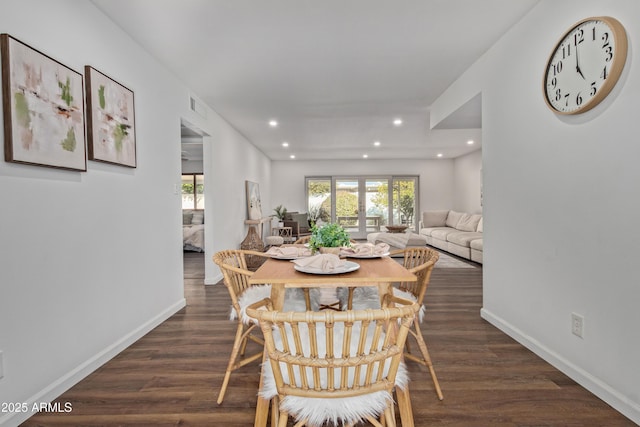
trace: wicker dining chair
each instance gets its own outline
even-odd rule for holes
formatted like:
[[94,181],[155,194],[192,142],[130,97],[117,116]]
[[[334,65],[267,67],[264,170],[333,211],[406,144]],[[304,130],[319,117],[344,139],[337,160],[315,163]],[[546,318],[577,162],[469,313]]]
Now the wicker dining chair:
[[263,365],[263,387],[259,396],[272,402],[272,426],[286,427],[290,415],[294,418],[296,427],[303,425],[317,427],[329,424],[351,426],[365,420],[376,426],[396,426],[393,393],[395,387],[406,388],[408,381],[408,373],[402,361],[403,348],[418,306],[415,302],[386,295],[382,309],[357,311],[283,312],[273,311],[270,298],[247,307],[247,314],[259,321],[264,336],[269,362]]
[[[416,302],[420,308],[409,334],[415,339],[420,355],[412,353],[409,339],[406,344],[405,358],[426,366],[430,373],[438,399],[443,400],[443,396],[428,349],[420,328],[425,312],[424,299],[434,265],[439,260],[439,252],[426,247],[417,247],[398,250],[391,252],[390,257],[403,255],[403,266],[418,277],[416,282],[394,283],[394,294],[399,297],[410,299]],[[342,309],[355,309],[378,308],[380,299],[376,288],[370,287],[361,287],[359,288],[339,289],[338,294]]]
[[309,241],[311,237],[311,235],[306,235],[297,239],[294,243],[295,244],[304,244],[309,243]]
[[435,250],[425,247],[409,248],[392,252],[391,256],[403,254],[403,266],[418,277],[417,282],[403,282],[395,284],[396,289],[400,291],[395,293],[399,296],[408,297],[407,293],[413,296],[420,308],[410,332],[417,344],[420,351],[420,355],[411,354],[409,339],[406,344],[405,358],[416,362],[426,366],[429,371],[433,381],[435,389],[439,399],[443,401],[443,396],[428,349],[420,327],[425,309],[424,306],[424,300],[427,288],[429,284],[432,271],[439,258],[439,253]]
[[[247,250],[224,250],[214,254],[213,259],[222,272],[225,285],[231,298],[232,305],[231,320],[238,320],[234,342],[222,385],[216,403],[221,404],[224,398],[232,372],[262,357],[264,342],[262,338],[253,334],[257,323],[247,316],[245,310],[247,306],[270,295],[271,285],[250,285],[247,280],[255,273],[247,269],[247,257],[267,257],[265,253]],[[309,298],[308,293],[304,294],[301,289],[287,289],[285,296],[285,307],[290,310],[306,311],[314,308],[314,304]],[[260,350],[245,357],[245,351],[249,340],[259,344]]]

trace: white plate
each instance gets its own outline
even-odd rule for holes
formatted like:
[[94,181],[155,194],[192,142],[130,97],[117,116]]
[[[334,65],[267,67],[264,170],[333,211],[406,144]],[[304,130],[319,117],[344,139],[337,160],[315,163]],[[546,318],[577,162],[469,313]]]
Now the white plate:
[[360,254],[351,254],[344,252],[346,253],[341,253],[341,256],[344,256],[348,258],[370,259],[385,257],[390,255],[390,252],[388,252],[381,254],[366,255]]
[[340,268],[327,271],[324,271],[318,268],[308,267],[302,267],[294,264],[294,269],[303,273],[316,274],[326,275],[339,274],[351,272],[356,270],[360,268],[360,265],[354,262],[349,261],[345,261],[345,265]]
[[274,255],[269,256],[274,259],[283,260],[295,260],[297,259],[309,257],[311,255],[294,256],[290,256]]

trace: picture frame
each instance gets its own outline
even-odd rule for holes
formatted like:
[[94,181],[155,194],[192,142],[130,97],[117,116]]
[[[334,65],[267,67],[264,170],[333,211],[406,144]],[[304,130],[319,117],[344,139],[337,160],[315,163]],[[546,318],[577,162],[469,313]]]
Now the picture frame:
[[260,200],[259,184],[251,181],[246,181],[246,188],[247,210],[249,220],[258,220],[262,219],[261,198]]
[[77,171],[87,171],[84,108],[83,75],[4,32],[0,37],[0,48],[2,56],[2,80],[4,131],[4,149],[5,161],[9,162],[49,167]]
[[85,65],[85,76],[87,99],[87,109],[88,159],[133,168],[137,168],[134,92],[93,67]]

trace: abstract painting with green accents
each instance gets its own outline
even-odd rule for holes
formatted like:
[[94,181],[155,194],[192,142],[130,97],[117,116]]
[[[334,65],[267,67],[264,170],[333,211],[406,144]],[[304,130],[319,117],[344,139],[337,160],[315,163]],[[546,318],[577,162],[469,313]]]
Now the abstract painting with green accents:
[[137,164],[136,155],[134,96],[132,91],[91,66],[85,66],[85,71],[88,117],[88,147],[89,159],[135,168]]
[[86,150],[84,116],[83,80],[82,74],[75,71],[7,34],[1,34],[0,39],[2,54],[2,81],[5,141],[5,160],[11,162],[38,165],[73,170],[86,171]]

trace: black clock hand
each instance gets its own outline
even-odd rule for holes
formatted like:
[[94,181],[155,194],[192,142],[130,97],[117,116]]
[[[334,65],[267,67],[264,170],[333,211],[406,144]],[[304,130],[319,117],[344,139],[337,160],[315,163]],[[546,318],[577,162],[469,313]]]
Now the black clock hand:
[[582,78],[586,80],[586,79],[581,70],[579,64],[578,49],[578,45],[575,46],[576,66],[576,70],[582,77]]

